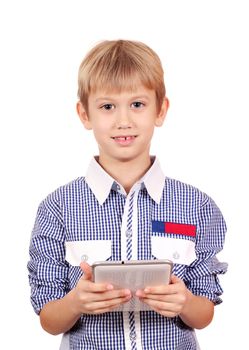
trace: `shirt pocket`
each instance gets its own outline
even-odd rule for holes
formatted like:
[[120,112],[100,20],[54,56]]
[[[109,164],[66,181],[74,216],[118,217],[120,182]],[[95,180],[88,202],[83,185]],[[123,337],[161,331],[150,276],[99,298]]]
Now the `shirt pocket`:
[[91,265],[96,261],[103,261],[111,259],[111,240],[87,240],[85,241],[68,241],[65,243],[66,255],[65,259],[73,266],[79,266],[82,261],[84,261]]
[[160,259],[167,259],[171,260],[174,264],[190,265],[196,258],[195,247],[195,242],[185,239],[179,238],[175,238],[163,236],[151,236],[152,254],[155,258]]

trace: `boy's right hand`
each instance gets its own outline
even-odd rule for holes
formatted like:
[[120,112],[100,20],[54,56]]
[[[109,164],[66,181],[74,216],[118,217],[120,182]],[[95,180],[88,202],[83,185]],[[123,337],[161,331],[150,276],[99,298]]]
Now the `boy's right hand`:
[[71,295],[74,309],[78,314],[99,314],[103,313],[108,312],[119,306],[119,305],[129,301],[131,298],[131,291],[127,289],[115,289],[111,284],[95,283],[92,280],[92,269],[90,265],[84,262],[79,265],[84,273],[79,280]]

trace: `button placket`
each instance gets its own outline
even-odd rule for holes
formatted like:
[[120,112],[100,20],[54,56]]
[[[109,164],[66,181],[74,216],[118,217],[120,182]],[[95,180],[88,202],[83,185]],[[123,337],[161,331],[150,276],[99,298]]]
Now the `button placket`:
[[126,233],[126,237],[129,239],[133,238],[132,237],[132,230],[131,229],[127,229]]
[[136,332],[135,331],[131,331],[130,334],[130,339],[131,341],[135,341],[136,339]]

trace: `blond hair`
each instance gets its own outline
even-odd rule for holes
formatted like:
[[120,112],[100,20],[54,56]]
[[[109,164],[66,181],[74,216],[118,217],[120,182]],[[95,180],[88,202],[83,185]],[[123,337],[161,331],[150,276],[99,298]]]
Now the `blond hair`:
[[155,91],[156,95],[158,111],[160,109],[165,96],[164,73],[160,59],[156,53],[148,46],[141,42],[125,40],[116,40],[114,41],[105,41],[101,42],[91,49],[82,62],[79,68],[78,79],[78,96],[86,111],[88,108],[88,97],[91,92],[95,92],[99,89],[107,92],[129,90],[134,90],[139,82],[147,88]]

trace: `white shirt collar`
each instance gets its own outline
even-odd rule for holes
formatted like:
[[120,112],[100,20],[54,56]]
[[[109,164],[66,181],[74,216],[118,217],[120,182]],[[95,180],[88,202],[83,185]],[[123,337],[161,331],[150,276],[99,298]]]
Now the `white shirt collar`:
[[[94,157],[90,163],[86,174],[85,179],[88,185],[91,189],[98,201],[101,206],[104,203],[108,196],[114,184],[117,184],[117,183],[100,165]],[[161,198],[165,183],[165,177],[160,166],[158,159],[154,157],[151,157],[154,161],[152,165],[147,172],[139,182],[139,183],[143,183],[152,199],[158,204],[159,204]],[[121,188],[123,186],[118,184]]]
[[151,198],[159,205],[160,201],[165,184],[165,176],[161,168],[159,161],[156,157],[152,157],[152,161],[153,159],[154,161],[152,165],[144,176],[141,180],[144,184]]

